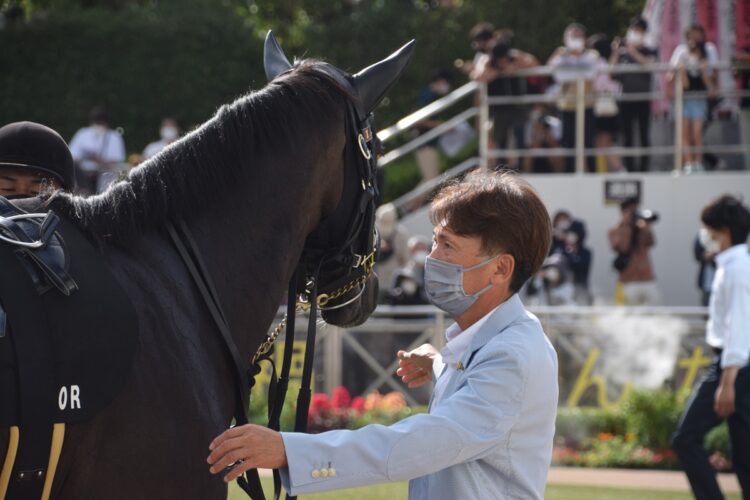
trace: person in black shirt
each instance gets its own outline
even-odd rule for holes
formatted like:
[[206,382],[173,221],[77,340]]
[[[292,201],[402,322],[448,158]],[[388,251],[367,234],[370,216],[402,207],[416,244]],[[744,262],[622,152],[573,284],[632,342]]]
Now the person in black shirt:
[[[498,40],[493,47],[490,54],[490,62],[482,73],[476,76],[476,80],[488,82],[487,90],[490,97],[503,96],[519,96],[527,93],[526,78],[511,76],[517,70],[538,66],[538,60],[532,55],[511,47],[507,40]],[[509,133],[513,133],[517,149],[525,149],[525,127],[528,116],[528,108],[523,105],[503,104],[492,106],[490,110],[493,121],[493,135],[496,147],[500,149],[507,149]],[[500,158],[500,163],[504,163],[508,160]]]
[[[627,32],[625,40],[615,39],[613,43],[613,52],[610,60],[610,64],[638,64],[643,65],[655,63],[657,59],[657,50],[646,46],[645,41],[648,25],[644,18],[637,17],[632,20]],[[635,127],[637,123],[641,147],[650,147],[650,103],[648,99],[636,101],[623,101],[619,103],[621,126],[624,147],[631,147],[635,145]],[[651,73],[647,72],[625,73],[616,74],[616,79],[621,82],[623,94],[634,93],[646,93],[651,91],[652,87]],[[647,171],[649,167],[649,155],[641,155],[637,165],[633,156],[625,158],[626,167],[628,171]]]

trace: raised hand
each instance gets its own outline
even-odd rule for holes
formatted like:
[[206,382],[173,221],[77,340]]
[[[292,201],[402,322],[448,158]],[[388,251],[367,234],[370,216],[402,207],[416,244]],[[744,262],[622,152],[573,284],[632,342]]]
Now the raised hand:
[[430,344],[423,344],[423,345],[409,352],[403,351],[398,351],[397,356],[399,360],[399,367],[396,373],[409,388],[414,388],[419,387],[431,381],[433,374],[432,368],[434,360],[439,356],[438,350]]

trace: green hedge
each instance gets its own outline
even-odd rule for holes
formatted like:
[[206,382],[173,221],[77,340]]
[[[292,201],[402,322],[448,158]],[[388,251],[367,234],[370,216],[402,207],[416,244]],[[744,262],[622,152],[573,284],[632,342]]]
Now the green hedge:
[[73,10],[35,17],[29,23],[15,22],[0,31],[0,112],[0,123],[27,120],[39,121],[53,127],[69,140],[77,129],[87,123],[90,107],[101,104],[109,109],[114,126],[123,127],[128,153],[140,152],[149,141],[157,140],[160,121],[163,116],[174,116],[185,129],[207,120],[221,104],[231,101],[252,87],[265,85],[262,63],[262,39],[231,9],[223,7],[221,2],[191,1],[183,4],[175,2],[154,3],[152,7],[133,7],[115,11],[104,9]]
[[[454,0],[447,2],[420,0],[297,0],[285,2],[242,0],[110,0],[99,2],[70,0],[10,1],[10,5],[26,6],[28,21],[21,17],[0,27],[0,123],[21,120],[37,120],[58,129],[67,139],[86,122],[90,107],[101,103],[110,109],[114,124],[123,128],[128,152],[140,152],[147,143],[157,138],[159,122],[163,116],[175,116],[185,128],[204,122],[220,106],[249,89],[263,86],[262,40],[266,30],[273,27],[290,57],[325,57],[344,69],[356,71],[384,56],[412,37],[418,40],[416,54],[399,83],[377,111],[377,126],[386,127],[416,108],[417,95],[435,68],[451,68],[455,59],[473,57],[466,33],[477,21],[486,20],[515,29],[517,46],[536,54],[543,62],[560,42],[563,28],[572,20],[584,21],[591,30],[621,35],[631,15],[641,10],[644,0],[581,0],[516,2],[512,0]],[[401,183],[392,190],[392,197],[404,190]],[[466,78],[456,72],[457,84]]]

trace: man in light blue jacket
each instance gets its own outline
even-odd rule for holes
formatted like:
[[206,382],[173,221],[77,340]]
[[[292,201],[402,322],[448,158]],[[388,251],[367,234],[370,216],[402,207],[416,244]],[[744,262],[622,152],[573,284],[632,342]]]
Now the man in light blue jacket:
[[415,415],[390,426],[371,425],[355,431],[339,430],[318,434],[280,433],[252,424],[227,430],[211,443],[208,460],[213,474],[242,459],[224,478],[228,482],[251,467],[282,468],[282,482],[291,495],[362,486],[379,482],[409,480],[410,499],[542,499],[551,456],[558,394],[556,354],[536,317],[526,311],[516,292],[541,266],[550,245],[551,229],[547,209],[530,186],[514,174],[480,171],[444,187],[433,202],[431,213],[434,229],[433,249],[425,264],[425,287],[431,302],[454,317],[455,323],[446,332],[447,344],[439,351],[428,343],[410,352],[399,352],[399,376],[412,388],[437,379],[428,413]]

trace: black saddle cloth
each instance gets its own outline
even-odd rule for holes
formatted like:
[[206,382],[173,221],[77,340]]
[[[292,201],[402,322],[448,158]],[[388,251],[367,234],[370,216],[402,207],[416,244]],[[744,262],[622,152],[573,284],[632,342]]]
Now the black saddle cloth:
[[45,424],[52,422],[81,422],[91,418],[114,398],[124,385],[129,375],[137,343],[138,329],[137,316],[130,300],[109,270],[101,254],[71,222],[62,218],[56,232],[64,241],[66,256],[66,270],[77,286],[68,296],[53,287],[42,290],[29,273],[17,248],[0,240],[0,303],[7,314],[8,328],[5,336],[0,337],[0,427]]

